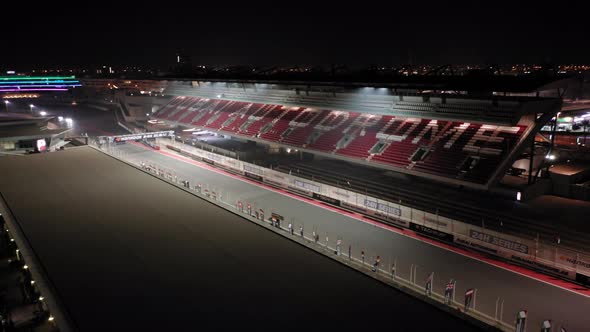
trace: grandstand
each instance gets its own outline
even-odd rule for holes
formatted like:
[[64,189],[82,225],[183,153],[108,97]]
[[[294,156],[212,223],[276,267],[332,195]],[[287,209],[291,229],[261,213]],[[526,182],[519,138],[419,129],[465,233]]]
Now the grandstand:
[[296,86],[262,86],[252,83],[250,89],[234,87],[230,84],[171,82],[165,93],[174,96],[169,103],[152,115],[156,118],[174,126],[203,129],[262,143],[294,148],[317,155],[409,174],[437,181],[481,189],[487,189],[498,181],[520,152],[527,147],[526,143],[559,109],[561,101],[555,98],[489,96],[485,97],[456,94],[442,94],[394,93],[384,88],[341,89],[337,92],[307,91],[304,95]]

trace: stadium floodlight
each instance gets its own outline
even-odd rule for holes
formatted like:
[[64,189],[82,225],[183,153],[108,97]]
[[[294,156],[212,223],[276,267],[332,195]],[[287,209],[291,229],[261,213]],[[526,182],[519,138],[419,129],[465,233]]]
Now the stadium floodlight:
[[47,114],[47,112],[43,111],[41,111],[40,114],[42,116],[46,116]]

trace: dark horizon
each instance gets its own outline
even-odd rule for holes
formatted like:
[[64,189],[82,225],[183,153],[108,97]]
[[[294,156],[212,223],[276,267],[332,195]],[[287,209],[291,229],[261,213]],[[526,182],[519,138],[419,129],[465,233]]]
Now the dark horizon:
[[582,6],[555,8],[528,7],[520,3],[505,7],[485,8],[481,5],[447,6],[424,4],[422,8],[409,8],[405,5],[397,5],[395,12],[382,10],[376,5],[369,9],[359,9],[354,12],[339,13],[335,7],[329,10],[303,7],[303,13],[298,13],[291,7],[260,10],[253,8],[214,8],[209,5],[201,5],[199,10],[178,11],[180,4],[171,9],[143,8],[136,10],[101,9],[90,8],[85,11],[60,12],[53,15],[27,14],[27,19],[17,15],[8,15],[3,18],[3,24],[11,29],[0,38],[4,51],[0,53],[0,67],[11,67],[16,69],[61,66],[115,65],[130,64],[164,67],[173,65],[177,51],[181,49],[191,58],[194,64],[211,65],[286,65],[301,64],[310,65],[345,64],[350,66],[414,64],[509,64],[518,63],[585,64],[590,62],[590,44],[586,43],[585,27]]

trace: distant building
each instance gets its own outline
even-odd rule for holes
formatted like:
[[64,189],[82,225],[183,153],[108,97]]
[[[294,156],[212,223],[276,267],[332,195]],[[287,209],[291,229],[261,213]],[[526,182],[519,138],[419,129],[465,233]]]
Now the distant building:
[[0,153],[15,153],[40,152],[54,150],[66,144],[64,140],[66,133],[71,129],[67,128],[60,128],[50,123],[51,117],[33,117],[29,115],[13,113],[0,113]]
[[175,55],[174,64],[172,67],[172,71],[177,74],[187,74],[191,72],[192,70],[192,63],[190,55],[189,55],[183,50],[178,50]]

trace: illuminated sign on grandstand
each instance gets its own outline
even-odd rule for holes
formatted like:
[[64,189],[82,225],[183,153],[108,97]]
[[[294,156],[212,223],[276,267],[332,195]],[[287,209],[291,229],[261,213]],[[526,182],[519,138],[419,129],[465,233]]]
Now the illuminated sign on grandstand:
[[366,207],[382,211],[393,215],[400,216],[401,216],[401,210],[398,208],[394,207],[371,200],[365,199],[364,203],[365,207]]
[[302,188],[312,191],[319,192],[320,190],[319,186],[306,182],[298,180],[295,180],[294,182],[296,186]]
[[529,252],[529,248],[527,245],[512,241],[501,238],[485,233],[474,230],[470,230],[470,237],[481,241],[489,243],[508,249],[527,254]]
[[0,77],[0,92],[9,92],[32,91],[66,91],[71,88],[81,86],[80,82],[73,76],[55,77],[31,77],[12,76],[8,77]]
[[381,203],[378,203],[374,201],[367,199],[365,199],[365,206],[369,208],[385,212],[392,214],[396,216],[400,216],[402,215],[402,211],[398,208]]
[[264,175],[262,171],[262,170],[259,169],[246,164],[243,164],[243,167],[244,171],[260,175]]
[[137,140],[154,138],[163,137],[169,137],[167,136],[173,137],[174,135],[174,131],[163,131],[159,132],[151,132],[139,134],[135,134],[125,135],[115,136],[112,138],[114,142],[121,142],[133,140]]

